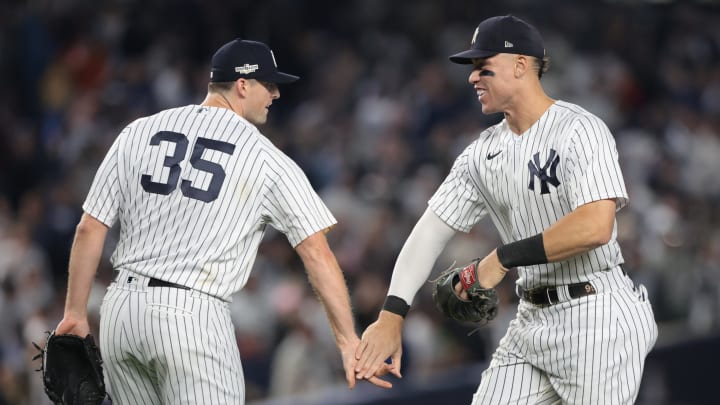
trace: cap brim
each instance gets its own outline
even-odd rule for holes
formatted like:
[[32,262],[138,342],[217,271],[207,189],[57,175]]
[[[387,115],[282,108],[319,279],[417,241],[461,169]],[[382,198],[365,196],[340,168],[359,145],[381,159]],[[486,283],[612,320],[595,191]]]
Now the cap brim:
[[297,81],[300,77],[293,75],[289,74],[280,72],[275,72],[267,77],[263,77],[262,80],[272,83],[291,83]]
[[484,59],[495,55],[499,52],[486,50],[476,49],[470,49],[450,56],[449,59],[451,62],[459,64],[473,64],[472,59]]

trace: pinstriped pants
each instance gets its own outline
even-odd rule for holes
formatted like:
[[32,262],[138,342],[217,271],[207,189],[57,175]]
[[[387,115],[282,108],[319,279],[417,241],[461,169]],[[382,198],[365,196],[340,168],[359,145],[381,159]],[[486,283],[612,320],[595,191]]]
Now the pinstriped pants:
[[657,339],[657,327],[644,285],[635,287],[630,279],[621,274],[609,274],[606,278],[593,282],[597,290],[597,294],[566,301],[547,307],[537,307],[521,299],[516,317],[511,323],[493,356],[489,368],[483,372],[479,387],[473,398],[472,405],[489,404],[607,404],[618,405],[634,403],[639,391],[645,359]]
[[240,357],[227,303],[200,292],[168,287],[147,287],[148,278],[122,270],[108,289],[102,304],[99,337],[107,387],[114,404],[124,405],[157,404],[244,404],[244,380]]

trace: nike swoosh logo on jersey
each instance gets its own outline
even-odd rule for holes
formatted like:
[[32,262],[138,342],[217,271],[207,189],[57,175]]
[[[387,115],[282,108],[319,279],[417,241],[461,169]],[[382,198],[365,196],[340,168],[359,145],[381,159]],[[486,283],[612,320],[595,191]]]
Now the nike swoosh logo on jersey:
[[488,153],[487,156],[487,160],[491,160],[498,156],[500,153],[501,155],[502,150],[492,154]]

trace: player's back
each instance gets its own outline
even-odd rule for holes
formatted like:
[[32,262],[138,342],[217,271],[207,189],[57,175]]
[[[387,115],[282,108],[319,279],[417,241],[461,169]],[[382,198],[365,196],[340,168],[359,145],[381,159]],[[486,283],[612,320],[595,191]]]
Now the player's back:
[[286,158],[246,120],[227,109],[192,105],[163,111],[155,115],[139,119],[127,127],[117,140],[117,167],[119,191],[118,219],[121,225],[120,239],[112,260],[114,266],[184,285],[218,296],[227,296],[244,284],[255,257],[256,248],[262,236],[263,224],[262,202],[269,174],[267,160]]

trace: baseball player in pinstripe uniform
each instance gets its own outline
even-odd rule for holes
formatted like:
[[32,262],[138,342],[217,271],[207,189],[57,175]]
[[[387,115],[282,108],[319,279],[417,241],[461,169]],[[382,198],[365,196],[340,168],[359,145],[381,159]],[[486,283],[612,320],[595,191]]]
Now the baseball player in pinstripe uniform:
[[[84,212],[77,229],[71,253],[67,298],[64,315],[55,332],[86,336],[89,332],[86,305],[108,228],[120,222],[120,238],[111,260],[117,275],[103,299],[100,324],[100,347],[105,363],[108,391],[115,404],[243,404],[245,400],[243,373],[228,306],[230,296],[245,285],[267,224],[283,232],[303,260],[311,283],[325,307],[342,359],[350,389],[355,385],[355,349],[358,343],[344,278],[324,235],[336,222],[299,167],[259,132],[255,125],[265,123],[271,103],[280,96],[277,84],[293,82],[299,77],[279,72],[272,50],[263,43],[238,39],[225,44],[213,56],[207,98],[200,104],[170,109],[132,122],[118,136],[100,166],[83,207]],[[388,388],[386,381],[371,377],[371,382]]]
[[514,16],[498,16],[482,21],[473,34],[470,49],[449,57],[452,62],[473,65],[469,78],[485,114],[504,112],[504,120],[484,131],[455,161],[453,168],[429,202],[429,208],[419,220],[398,256],[385,306],[377,321],[366,330],[358,350],[358,378],[368,377],[390,355],[396,371],[400,366],[400,340],[403,318],[445,244],[457,231],[468,232],[482,217],[490,216],[504,244],[491,252],[478,263],[474,272],[482,288],[494,288],[511,268],[518,268],[517,291],[521,299],[516,315],[483,374],[472,404],[631,404],[637,396],[646,356],[656,342],[657,328],[645,288],[634,284],[622,269],[623,257],[616,239],[615,212],[627,204],[628,199],[613,137],[602,120],[576,105],[547,97],[539,81],[548,64],[541,36],[535,28]]

